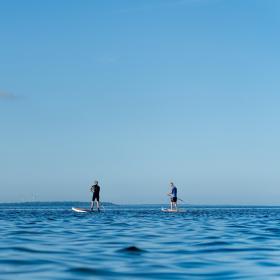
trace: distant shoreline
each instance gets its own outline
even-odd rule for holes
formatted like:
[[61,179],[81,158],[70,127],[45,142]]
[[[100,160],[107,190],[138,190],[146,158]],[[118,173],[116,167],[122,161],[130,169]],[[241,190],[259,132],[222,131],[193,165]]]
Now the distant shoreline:
[[[280,208],[280,205],[271,205],[243,204],[188,204],[180,204],[179,207],[198,208]],[[26,201],[22,202],[0,202],[0,205],[26,205],[24,206],[31,205],[29,206],[36,205],[62,205],[60,204],[72,206],[74,205],[77,206],[81,206],[87,204],[89,204],[89,201]],[[118,204],[110,202],[102,202],[102,205],[107,206],[145,206],[149,207],[150,206],[155,206],[162,207],[160,206],[165,205],[168,203],[134,203]]]
[[[75,205],[88,204],[91,202],[87,201],[27,201],[23,202],[0,202],[0,206],[1,204],[10,205],[16,205],[14,204],[21,205],[39,205],[37,204],[44,205],[56,205],[54,204],[61,205],[61,204],[68,205]],[[102,202],[102,205],[113,206],[117,206],[119,205],[114,203],[108,202]]]

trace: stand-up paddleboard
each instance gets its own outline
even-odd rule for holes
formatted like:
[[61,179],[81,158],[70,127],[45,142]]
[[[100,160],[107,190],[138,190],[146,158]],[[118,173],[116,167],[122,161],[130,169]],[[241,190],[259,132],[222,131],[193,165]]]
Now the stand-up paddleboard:
[[161,211],[163,212],[178,213],[178,212],[181,213],[187,212],[183,209],[176,209],[162,208]]
[[94,212],[92,210],[83,208],[73,207],[72,206],[72,210],[79,213],[85,213]]

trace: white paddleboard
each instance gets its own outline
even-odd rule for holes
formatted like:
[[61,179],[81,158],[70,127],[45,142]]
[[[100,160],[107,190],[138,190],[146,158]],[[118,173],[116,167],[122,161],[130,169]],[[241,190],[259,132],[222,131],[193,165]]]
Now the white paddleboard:
[[178,213],[182,213],[187,212],[185,210],[181,209],[171,209],[173,210],[166,208],[162,208],[161,211],[164,212],[176,213],[180,212]]
[[89,209],[80,208],[76,207],[72,207],[72,210],[79,213],[83,213],[94,212]]

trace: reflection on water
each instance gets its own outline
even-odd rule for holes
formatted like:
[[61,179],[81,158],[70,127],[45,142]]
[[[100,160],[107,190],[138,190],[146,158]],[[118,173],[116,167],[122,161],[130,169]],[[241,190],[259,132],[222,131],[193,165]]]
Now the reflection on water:
[[183,213],[164,213],[160,211],[161,206],[108,206],[103,213],[74,213],[68,205],[62,203],[54,205],[8,205],[0,204],[0,247],[1,251],[0,268],[0,279],[70,279],[93,279],[135,279],[139,278],[158,279],[272,279],[280,279],[280,208],[202,208],[186,207],[187,211]]

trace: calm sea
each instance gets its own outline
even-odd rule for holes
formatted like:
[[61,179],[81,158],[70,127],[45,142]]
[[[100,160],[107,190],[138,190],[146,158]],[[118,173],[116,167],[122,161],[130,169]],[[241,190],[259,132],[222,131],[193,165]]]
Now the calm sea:
[[280,208],[251,207],[184,207],[188,210],[184,213],[164,213],[160,211],[161,205],[147,206],[107,206],[102,213],[73,213],[69,203],[43,204],[0,204],[0,280],[11,279],[101,279],[280,279]]

